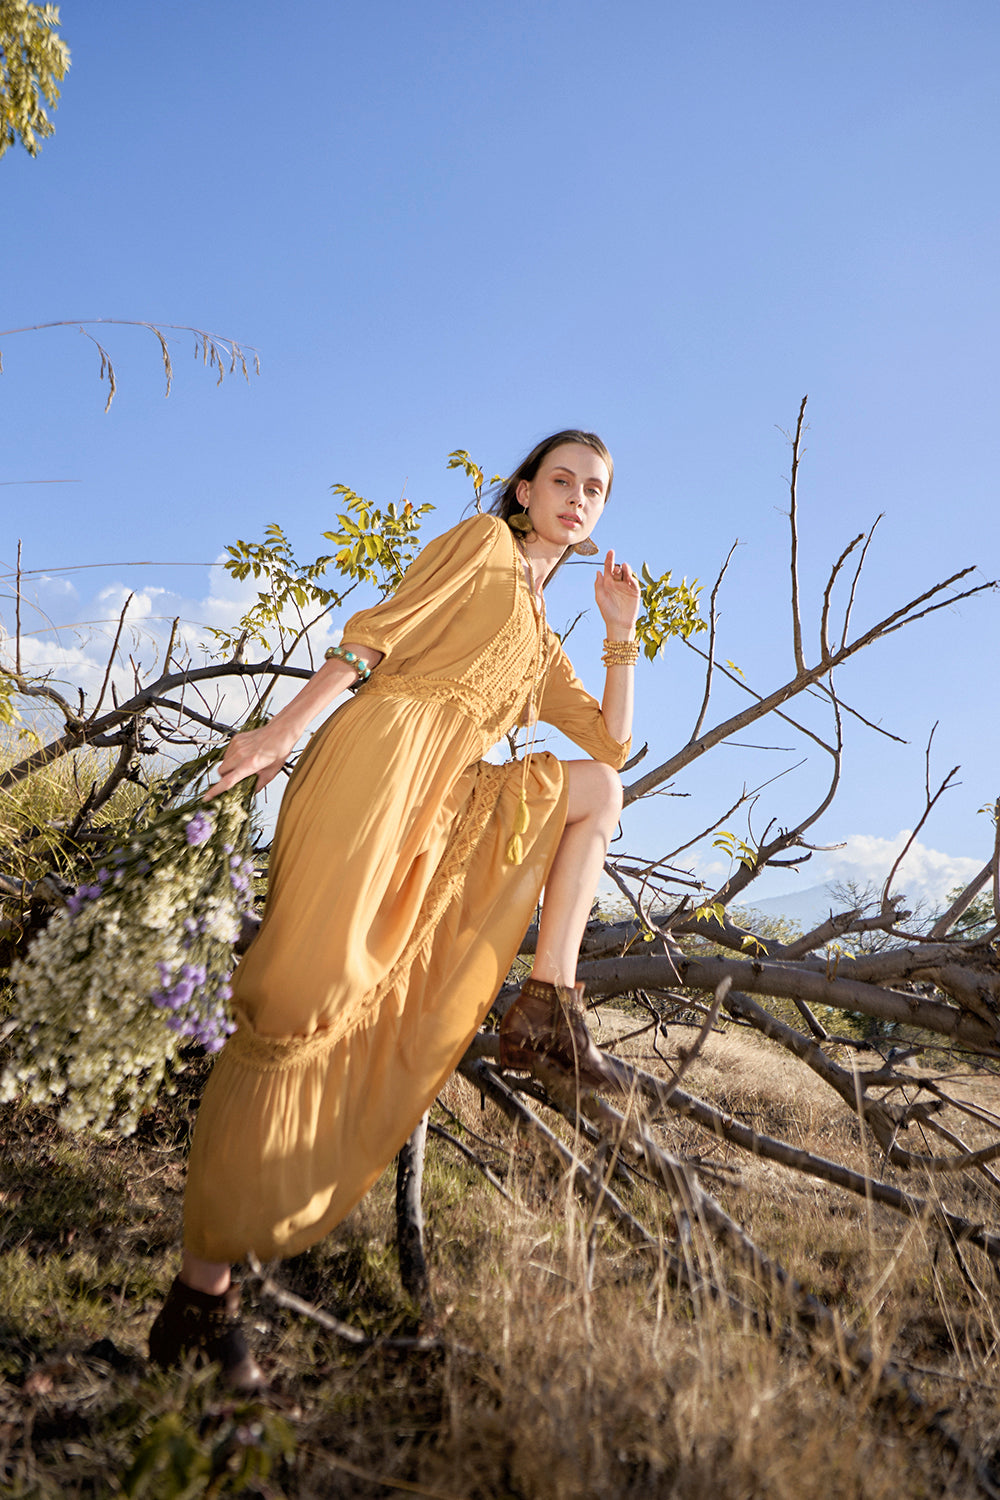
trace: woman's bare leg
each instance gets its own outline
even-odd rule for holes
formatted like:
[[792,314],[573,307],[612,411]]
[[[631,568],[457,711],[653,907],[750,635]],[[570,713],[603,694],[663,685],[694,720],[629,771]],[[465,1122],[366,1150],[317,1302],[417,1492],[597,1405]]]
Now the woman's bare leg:
[[532,976],[537,980],[568,987],[574,985],[579,949],[608,848],[622,809],[622,788],[617,772],[603,763],[592,761],[570,761],[565,768],[568,785],[568,808],[564,831],[546,883]]
[[231,1266],[227,1263],[217,1263],[204,1260],[185,1250],[183,1254],[180,1276],[181,1281],[190,1288],[212,1295],[221,1295],[228,1289],[231,1279]]

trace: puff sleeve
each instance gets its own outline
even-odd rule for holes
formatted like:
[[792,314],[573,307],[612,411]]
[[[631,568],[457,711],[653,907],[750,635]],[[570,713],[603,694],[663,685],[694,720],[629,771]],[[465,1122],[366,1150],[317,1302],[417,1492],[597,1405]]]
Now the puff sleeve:
[[371,646],[385,657],[404,659],[430,647],[449,631],[474,592],[479,574],[488,565],[500,542],[502,522],[490,515],[476,515],[427,543],[410,565],[395,593],[375,606],[355,613],[343,626],[342,639],[352,645]]
[[539,704],[539,717],[557,728],[594,759],[620,770],[628,757],[632,738],[622,743],[613,739],[607,729],[599,703],[584,687],[574,673],[571,663],[555,637],[550,635],[550,657]]

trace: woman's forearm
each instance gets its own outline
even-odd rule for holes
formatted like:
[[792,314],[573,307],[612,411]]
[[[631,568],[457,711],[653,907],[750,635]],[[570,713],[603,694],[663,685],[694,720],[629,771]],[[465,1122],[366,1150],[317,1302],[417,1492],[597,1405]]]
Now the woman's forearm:
[[620,743],[626,742],[631,735],[634,703],[634,667],[630,665],[617,665],[607,667],[602,704],[602,715],[609,734]]
[[607,672],[602,704],[602,713],[608,733],[621,744],[631,736],[634,698],[634,664],[627,664],[629,651],[614,651],[614,645],[635,642],[636,625],[641,601],[641,591],[638,581],[627,563],[616,565],[613,551],[608,551],[602,571],[595,578],[595,597],[606,628],[605,664]]
[[[252,774],[256,777],[256,790],[261,790],[280,772],[294,746],[316,717],[338,696],[358,678],[353,664],[338,657],[328,658],[290,702],[259,728],[235,735],[229,744],[219,766],[218,779],[204,793],[205,800],[210,800]],[[344,650],[351,650],[371,668],[382,659],[382,653],[365,646],[352,647],[345,643]]]
[[[267,727],[275,727],[292,736],[292,744],[297,741],[313,721],[332,701],[357,680],[357,673],[352,665],[338,657],[332,657],[326,660],[289,702],[271,718]],[[353,646],[344,641],[343,648],[351,651],[371,669],[382,659],[382,653],[368,646]]]

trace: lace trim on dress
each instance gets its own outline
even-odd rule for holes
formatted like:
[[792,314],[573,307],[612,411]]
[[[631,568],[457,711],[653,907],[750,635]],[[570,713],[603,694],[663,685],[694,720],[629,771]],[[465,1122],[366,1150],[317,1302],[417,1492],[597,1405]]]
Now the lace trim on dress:
[[478,727],[494,718],[494,706],[462,679],[446,679],[404,675],[374,675],[358,690],[356,696],[378,696],[444,703],[457,707]]
[[507,779],[508,766],[481,762],[465,813],[457,823],[428,888],[414,930],[396,963],[373,991],[343,1017],[305,1037],[273,1038],[256,1034],[241,1014],[239,1027],[227,1043],[225,1052],[232,1060],[270,1073],[308,1064],[318,1059],[369,1018],[391,990],[405,983],[415,960],[432,941],[438,921],[462,884],[468,864],[489,823]]

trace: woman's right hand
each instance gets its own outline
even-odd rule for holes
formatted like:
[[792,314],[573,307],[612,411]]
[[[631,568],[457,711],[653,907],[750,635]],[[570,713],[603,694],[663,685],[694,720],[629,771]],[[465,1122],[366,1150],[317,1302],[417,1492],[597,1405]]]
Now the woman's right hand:
[[248,776],[257,774],[255,791],[259,792],[280,772],[293,748],[296,736],[280,726],[272,723],[253,730],[233,735],[218,768],[218,779],[208,787],[202,798],[207,801],[227,790]]

